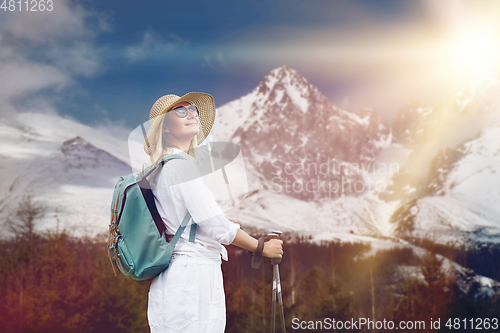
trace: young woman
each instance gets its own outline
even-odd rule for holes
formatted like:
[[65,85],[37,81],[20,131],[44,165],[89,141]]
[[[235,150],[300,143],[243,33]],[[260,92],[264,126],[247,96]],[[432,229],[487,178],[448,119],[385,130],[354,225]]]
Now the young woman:
[[[240,229],[239,225],[229,221],[215,201],[213,194],[203,182],[196,165],[196,147],[207,138],[215,119],[215,104],[212,96],[204,93],[189,93],[181,97],[174,95],[165,95],[156,101],[150,112],[151,127],[146,138],[144,148],[150,159],[148,163],[152,165],[165,155],[176,154],[185,158],[169,160],[150,181],[158,210],[166,225],[168,235],[174,234],[188,211],[192,218],[178,242],[175,248],[169,267],[153,280],[150,289],[148,301],[148,320],[152,332],[223,332],[226,326],[225,300],[221,267],[221,258],[227,261],[227,252],[223,245],[233,244],[244,249],[254,252],[258,250],[258,241]],[[281,258],[283,254],[282,241],[274,239],[264,243],[261,255],[271,258]],[[191,222],[197,223],[195,238],[190,240]]]

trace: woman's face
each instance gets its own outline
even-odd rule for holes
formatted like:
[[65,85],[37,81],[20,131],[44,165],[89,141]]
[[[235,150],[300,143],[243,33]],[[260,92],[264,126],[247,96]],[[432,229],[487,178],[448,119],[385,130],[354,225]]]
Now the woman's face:
[[177,144],[181,142],[191,141],[192,138],[198,134],[199,130],[199,118],[193,113],[190,110],[185,118],[180,118],[173,109],[179,106],[190,106],[191,104],[187,102],[180,102],[172,107],[166,114],[163,126],[163,130],[167,137],[168,144]]

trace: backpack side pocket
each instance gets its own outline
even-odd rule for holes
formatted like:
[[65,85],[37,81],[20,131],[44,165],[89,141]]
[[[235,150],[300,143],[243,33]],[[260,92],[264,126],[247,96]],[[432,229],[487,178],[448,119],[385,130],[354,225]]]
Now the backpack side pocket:
[[124,241],[123,237],[119,237],[119,238],[116,245],[118,254],[116,260],[117,258],[117,263],[119,267],[123,274],[128,275],[132,274],[134,271],[134,265],[131,254],[130,253]]

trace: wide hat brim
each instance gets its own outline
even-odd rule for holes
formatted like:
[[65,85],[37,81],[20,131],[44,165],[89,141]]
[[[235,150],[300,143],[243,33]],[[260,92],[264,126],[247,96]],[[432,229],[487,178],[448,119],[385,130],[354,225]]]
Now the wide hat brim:
[[199,112],[199,116],[200,132],[196,135],[198,145],[203,142],[210,132],[214,123],[216,114],[216,109],[213,96],[205,93],[195,92],[190,92],[181,97],[171,94],[160,97],[154,104],[151,109],[149,118],[151,123],[151,126],[145,139],[144,148],[145,152],[149,155],[155,150],[157,134],[160,129],[159,126],[164,115],[173,105],[182,102],[188,102],[191,104],[196,106]]

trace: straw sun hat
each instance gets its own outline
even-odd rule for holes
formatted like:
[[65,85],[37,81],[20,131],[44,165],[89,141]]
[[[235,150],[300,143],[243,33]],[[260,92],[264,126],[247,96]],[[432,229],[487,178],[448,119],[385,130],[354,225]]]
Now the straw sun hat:
[[144,145],[144,150],[149,155],[153,152],[156,146],[156,138],[162,118],[160,116],[164,114],[174,105],[181,102],[188,102],[191,104],[196,106],[199,112],[199,116],[200,130],[196,137],[198,145],[208,136],[215,120],[216,110],[214,99],[210,94],[195,92],[190,92],[181,97],[171,94],[160,97],[154,104],[151,109],[149,119],[151,123],[151,126],[147,134]]

